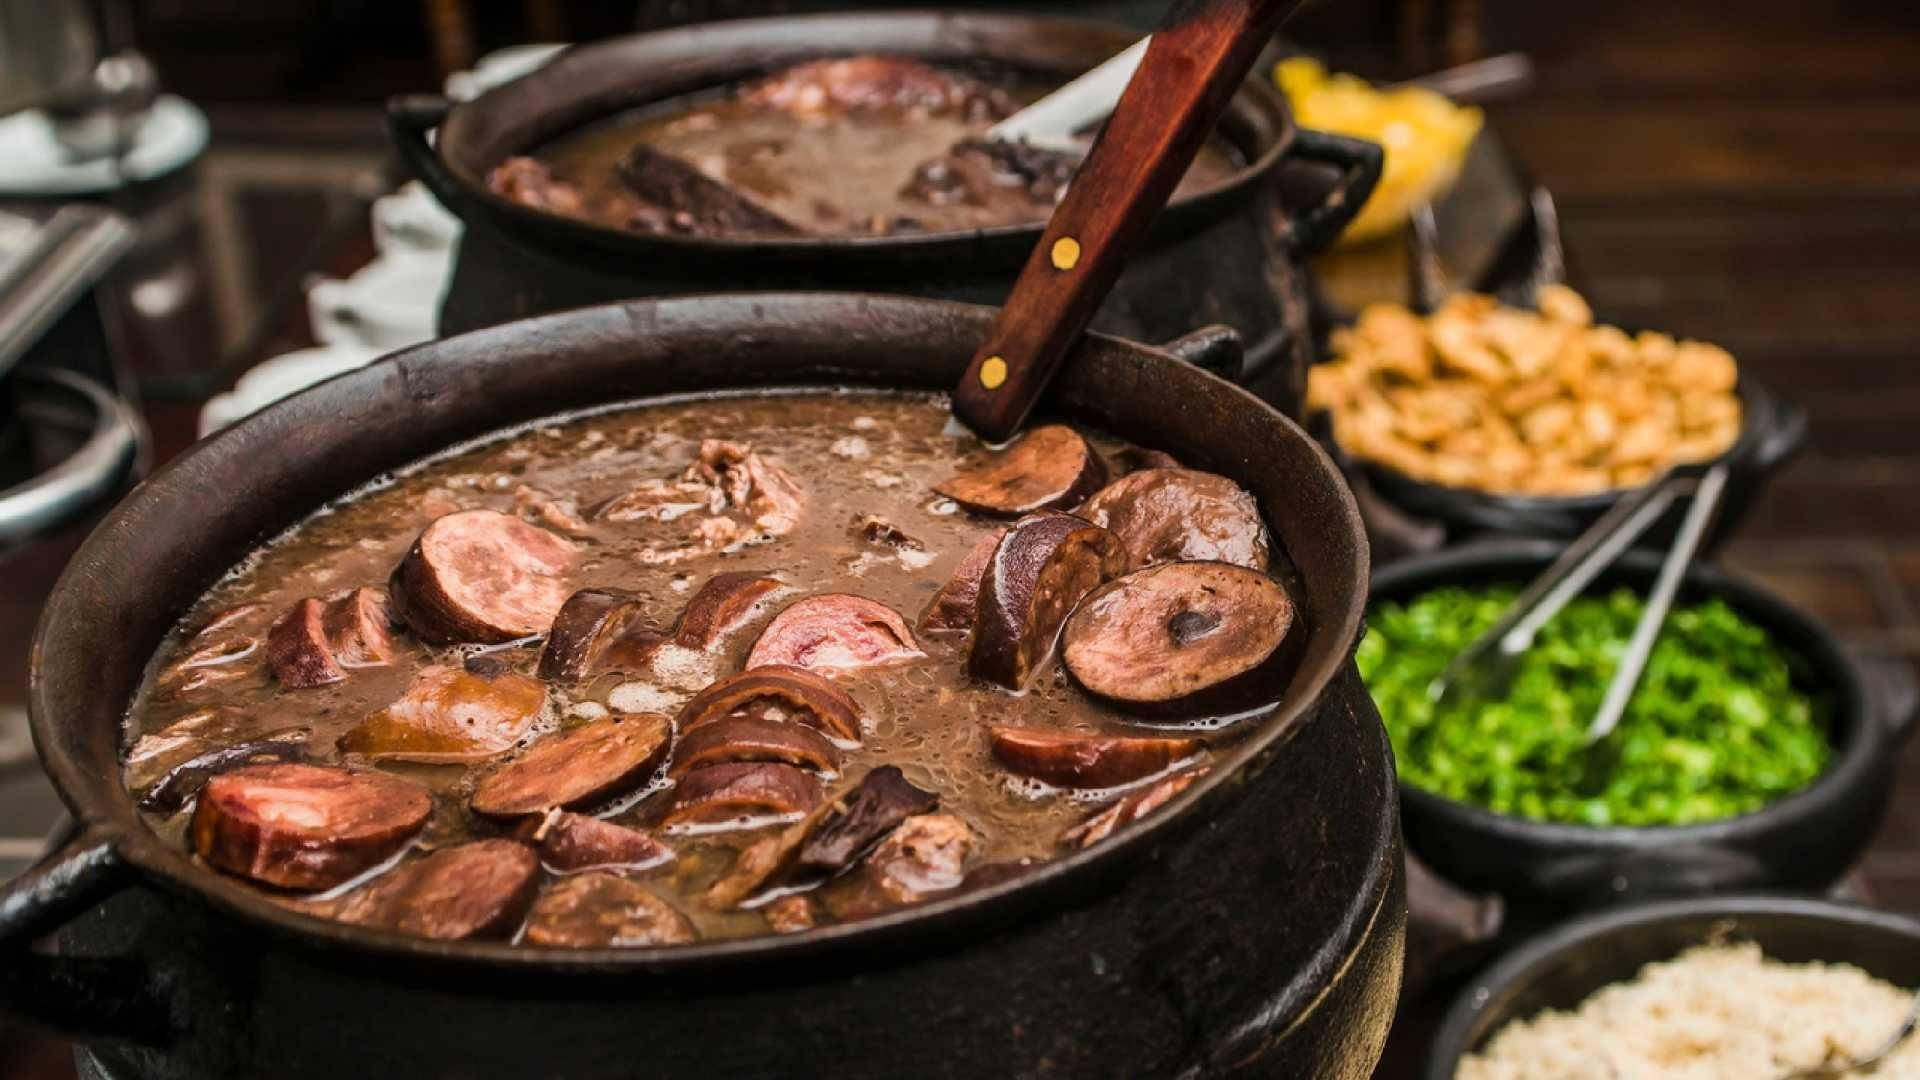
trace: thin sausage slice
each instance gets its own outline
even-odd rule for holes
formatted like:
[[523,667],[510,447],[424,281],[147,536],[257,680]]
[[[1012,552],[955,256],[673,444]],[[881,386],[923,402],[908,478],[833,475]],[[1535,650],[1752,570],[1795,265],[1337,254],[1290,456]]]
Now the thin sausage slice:
[[1123,826],[1139,820],[1164,805],[1208,771],[1204,766],[1184,771],[1127,794],[1064,832],[1061,839],[1064,846],[1077,849],[1089,847],[1104,839]]
[[614,715],[543,739],[480,783],[469,800],[474,812],[493,817],[515,817],[544,812],[555,807],[573,809],[588,806],[645,783],[656,772],[668,749],[671,733],[667,717],[659,714]]
[[664,825],[712,824],[747,819],[805,814],[821,801],[821,785],[812,772],[779,763],[723,763],[692,770],[681,777],[672,794],[672,800],[660,822]]
[[1269,564],[1269,538],[1253,496],[1231,481],[1215,474],[1180,468],[1153,468],[1131,473],[1103,489],[1078,510],[1079,515],[1118,534],[1134,567],[1180,560],[1223,561],[1265,572]]
[[616,867],[635,870],[652,869],[673,861],[676,856],[674,850],[644,831],[576,813],[555,811],[542,818],[528,820],[518,832],[523,838],[536,845],[544,865],[557,872],[567,873],[590,869]]
[[435,664],[422,669],[399,699],[378,711],[342,736],[338,743],[342,750],[382,758],[438,763],[476,761],[510,750],[530,727],[546,705],[546,687],[541,681],[515,673],[503,673],[491,678],[460,668]]
[[968,667],[971,674],[1012,690],[1023,690],[1052,653],[1062,622],[1086,593],[1126,570],[1126,555],[1117,538],[1110,532],[1071,515],[1049,512],[1024,517],[1010,528],[990,560],[980,588],[973,637],[969,648]]
[[1062,656],[1070,674],[1088,692],[1124,708],[1154,712],[1224,709],[1252,703],[1269,686],[1294,618],[1294,607],[1284,587],[1260,572],[1218,561],[1157,564],[1118,579],[1089,595],[1066,623]]
[[988,728],[992,754],[1002,765],[1017,773],[1062,788],[1098,789],[1115,787],[1146,778],[1200,752],[1204,742],[1192,737],[1141,737],[1094,735],[993,725]]
[[796,863],[800,868],[821,873],[835,873],[845,869],[909,817],[935,810],[939,797],[910,783],[896,766],[887,765],[870,770],[857,786],[835,800],[837,809],[829,813],[803,844]]
[[974,626],[978,594],[982,580],[1005,531],[1001,528],[981,537],[963,557],[950,579],[940,587],[920,617],[917,627],[924,633],[964,633]]
[[1105,484],[1108,469],[1098,453],[1074,430],[1062,425],[1046,425],[1029,431],[1006,449],[974,456],[964,463],[956,474],[935,487],[935,491],[976,512],[1013,518],[1039,510],[1074,506]]
[[336,663],[346,669],[386,666],[392,663],[394,657],[389,629],[393,620],[388,593],[379,587],[366,586],[357,588],[328,604],[324,620],[324,629]]
[[553,618],[536,672],[543,680],[573,682],[610,670],[642,670],[666,637],[646,627],[644,607],[636,595],[598,589],[584,589],[570,595]]
[[689,600],[678,621],[673,638],[675,643],[685,648],[705,651],[714,648],[725,634],[750,619],[770,596],[786,588],[778,579],[750,572],[725,572],[709,578]]
[[396,854],[425,823],[432,810],[432,798],[424,787],[383,773],[303,764],[249,765],[211,778],[202,792],[190,828],[195,852],[212,866],[277,887],[305,890],[326,889],[350,879]]
[[269,663],[277,679],[289,688],[309,688],[340,682],[347,676],[337,662],[325,631],[326,603],[317,597],[308,597],[299,601],[271,627],[267,637],[267,651]]
[[467,510],[444,515],[426,527],[392,575],[390,589],[395,610],[414,633],[429,643],[440,645],[466,642],[501,643],[545,632],[569,595],[564,579],[577,549],[572,542],[506,514],[488,510]]
[[904,620],[889,607],[858,595],[838,593],[814,595],[797,601],[781,611],[760,635],[747,659],[746,668],[785,665],[832,673],[916,660],[925,657]]
[[763,715],[741,715],[735,714],[699,725],[679,741],[669,773],[677,776],[693,768],[724,762],[780,762],[824,772],[837,771],[841,754],[834,744],[812,727],[797,723],[782,722]]
[[524,941],[537,946],[561,948],[642,947],[688,943],[697,939],[692,925],[682,913],[641,884],[610,873],[588,873],[563,878],[542,890],[525,922]]
[[332,914],[342,922],[391,929],[439,940],[463,940],[506,937],[516,929],[532,904],[538,883],[539,865],[533,851],[523,844],[503,839],[483,839],[439,850],[401,865],[345,897]]
[[773,707],[836,738],[850,742],[860,741],[860,716],[858,706],[848,694],[823,677],[802,668],[776,665],[752,669],[722,678],[699,692],[683,706],[676,720],[679,731],[688,735],[702,726],[736,713],[761,713]]

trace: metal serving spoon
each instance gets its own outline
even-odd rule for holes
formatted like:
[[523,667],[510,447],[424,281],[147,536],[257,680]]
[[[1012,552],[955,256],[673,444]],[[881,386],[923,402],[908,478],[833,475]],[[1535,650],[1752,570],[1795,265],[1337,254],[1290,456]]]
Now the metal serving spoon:
[[1872,1051],[1845,1064],[1818,1067],[1793,1071],[1778,1080],[1834,1080],[1850,1072],[1871,1070],[1894,1053],[1920,1025],[1920,993],[1916,993],[1912,1004],[1900,1027],[1883,1043]]

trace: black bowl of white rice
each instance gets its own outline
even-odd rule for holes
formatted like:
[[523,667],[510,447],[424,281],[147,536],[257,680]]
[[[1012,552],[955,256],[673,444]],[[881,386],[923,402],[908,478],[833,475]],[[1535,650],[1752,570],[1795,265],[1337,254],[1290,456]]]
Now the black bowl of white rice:
[[[1449,1010],[1435,1038],[1424,1076],[1429,1080],[1771,1080],[1807,1068],[1845,1063],[1880,1046],[1901,1026],[1920,983],[1920,921],[1888,912],[1804,897],[1756,895],[1710,897],[1617,907],[1569,921],[1520,945],[1468,985]],[[1872,1073],[1850,1074],[1881,1080],[1920,1077],[1920,1035],[1914,1035]]]

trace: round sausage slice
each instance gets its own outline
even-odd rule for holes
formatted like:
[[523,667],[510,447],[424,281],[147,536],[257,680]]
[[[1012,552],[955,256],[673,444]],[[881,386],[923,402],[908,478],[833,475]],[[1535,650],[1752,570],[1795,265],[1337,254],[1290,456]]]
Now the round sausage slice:
[[679,731],[685,735],[735,713],[763,712],[770,707],[779,709],[837,739],[858,743],[861,736],[858,706],[848,694],[823,677],[803,668],[775,665],[744,671],[722,678],[699,692],[683,706],[676,720]]
[[785,665],[831,673],[917,660],[925,656],[902,617],[887,606],[861,596],[839,593],[810,596],[785,607],[761,633],[744,665],[749,669],[775,665]]
[[567,873],[596,868],[617,867],[640,870],[662,866],[676,858],[675,851],[644,831],[576,813],[555,812],[538,819],[529,819],[517,833],[538,847],[543,864],[556,872]]
[[1003,450],[973,456],[953,476],[935,487],[935,491],[973,511],[1012,518],[1041,509],[1071,507],[1097,490],[1106,481],[1107,467],[1097,452],[1074,430],[1062,425],[1046,425],[1031,430]]
[[267,638],[267,652],[269,664],[277,679],[288,688],[311,688],[343,681],[347,676],[337,662],[325,631],[326,603],[319,598],[309,596],[299,601],[270,628]]
[[493,817],[518,817],[559,807],[573,809],[588,806],[648,781],[666,755],[671,737],[668,718],[657,713],[608,716],[539,741],[516,759],[481,781],[469,801],[474,812]]
[[600,589],[582,589],[570,595],[553,618],[537,669],[540,679],[573,682],[616,668],[631,670],[644,668],[651,656],[667,638],[645,626],[645,611],[637,596]]
[[1087,692],[1127,709],[1160,712],[1232,707],[1256,699],[1268,674],[1274,670],[1294,618],[1294,606],[1283,586],[1255,570],[1220,562],[1177,562],[1155,565],[1120,578],[1089,595],[1069,619],[1063,633],[1063,658],[1070,674]]
[[679,779],[661,825],[713,824],[745,819],[805,814],[819,803],[822,793],[820,783],[812,772],[779,763],[722,763],[691,770]]
[[1026,516],[1012,526],[997,547],[982,580],[967,665],[971,674],[1012,690],[1023,690],[1052,652],[1062,622],[1087,592],[1126,571],[1126,555],[1115,535],[1072,515],[1047,512]]
[[542,711],[547,698],[545,684],[521,674],[505,672],[490,676],[468,669],[435,664],[422,669],[399,699],[373,714],[339,738],[340,749],[379,758],[437,763],[454,763],[480,760],[512,749]]
[[506,514],[488,510],[466,510],[444,515],[427,526],[394,572],[389,585],[395,610],[415,634],[431,644],[501,643],[545,632],[569,595],[564,580],[577,548],[572,542]]
[[1000,763],[1016,773],[1062,788],[1099,789],[1115,787],[1149,777],[1201,751],[1203,741],[1189,737],[1136,737],[1097,735],[993,725],[988,728],[991,751]]
[[246,766],[211,778],[202,791],[189,829],[195,851],[211,866],[286,889],[322,890],[342,883],[395,855],[425,823],[432,810],[432,796],[421,786],[383,773],[313,765],[290,763]]
[[1082,517],[1112,530],[1122,540],[1134,567],[1180,560],[1223,561],[1265,572],[1269,564],[1268,535],[1253,496],[1231,481],[1215,474],[1181,468],[1151,468],[1131,473],[1098,492],[1078,512]]
[[538,859],[528,846],[506,839],[485,839],[442,849],[403,864],[345,897],[333,913],[339,921],[394,930],[440,940],[462,940],[505,937],[518,927],[533,901],[539,874]]
[[824,772],[837,771],[841,758],[839,750],[813,727],[797,723],[784,722],[762,715],[732,714],[700,725],[680,739],[669,774],[677,776],[693,768],[725,762],[780,762]]
[[676,625],[673,641],[681,647],[704,651],[713,649],[727,632],[734,629],[752,617],[764,601],[785,587],[777,579],[750,572],[727,572],[715,575],[704,583],[689,600]]
[[525,921],[524,941],[537,946],[561,948],[640,947],[688,943],[697,939],[692,925],[682,913],[641,884],[610,873],[589,873],[566,877],[543,890]]

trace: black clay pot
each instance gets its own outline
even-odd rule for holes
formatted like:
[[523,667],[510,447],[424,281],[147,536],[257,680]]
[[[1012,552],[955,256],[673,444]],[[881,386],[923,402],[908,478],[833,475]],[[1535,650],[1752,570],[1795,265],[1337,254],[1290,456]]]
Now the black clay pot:
[[[1299,669],[1284,699],[1175,804],[1137,829],[1008,881],[874,919],[797,934],[655,949],[569,951],[430,941],[307,917],[201,866],[143,825],[118,779],[122,716],[153,648],[198,595],[253,546],[360,483],[459,441],[569,409],[661,395],[802,385],[946,386],[958,377],[994,312],[959,304],[837,294],[756,294],[637,302],[533,319],[424,345],[296,395],[196,446],[131,494],[79,551],[50,600],[33,648],[32,726],[45,766],[80,824],[61,851],[0,894],[0,1004],[101,1036],[91,1047],[111,1068],[146,1077],[386,1075],[485,1077],[1266,1075],[1363,1079],[1380,1052],[1398,991],[1405,904],[1390,750],[1350,662],[1362,615],[1367,557],[1355,506],[1328,458],[1297,427],[1247,393],[1161,352],[1094,337],[1072,355],[1042,408],[1170,451],[1240,481],[1259,497],[1302,580],[1311,620]],[[57,955],[28,952],[28,944],[63,922]]]
[[[1716,822],[1674,827],[1595,827],[1534,821],[1468,806],[1402,783],[1403,828],[1410,849],[1443,876],[1466,889],[1502,894],[1511,904],[1540,912],[1588,907],[1628,897],[1681,895],[1738,889],[1821,889],[1840,878],[1866,847],[1884,814],[1898,747],[1914,725],[1911,693],[1896,694],[1876,704],[1858,667],[1830,631],[1763,589],[1711,567],[1696,564],[1683,579],[1680,604],[1718,597],[1758,624],[1799,660],[1796,682],[1825,700],[1835,752],[1827,770],[1807,788],[1746,815]],[[1407,599],[1442,585],[1523,584],[1539,574],[1561,549],[1556,543],[1535,541],[1479,545],[1407,560],[1382,569],[1373,577],[1372,602]],[[1599,578],[1589,592],[1624,585],[1647,592],[1660,562],[1655,553],[1629,553]]]
[[1578,918],[1528,941],[1469,983],[1459,994],[1434,1038],[1424,1074],[1425,1080],[1452,1080],[1462,1057],[1479,1049],[1508,1022],[1533,1016],[1544,1009],[1571,1009],[1608,984],[1632,979],[1645,964],[1667,960],[1690,947],[1712,941],[1753,941],[1771,958],[1792,963],[1819,961],[1851,964],[1903,988],[1920,984],[1920,923],[1906,916],[1809,898],[1755,895],[1710,897],[1636,905]]
[[[988,303],[1001,302],[1039,238],[1042,222],[955,233],[801,238],[664,237],[608,228],[530,209],[490,193],[484,178],[504,158],[621,111],[729,84],[808,58],[880,52],[947,64],[988,64],[1027,76],[1064,82],[1133,43],[1139,32],[1111,24],[1028,15],[928,12],[852,13],[736,20],[612,38],[573,48],[527,76],[457,106],[438,98],[400,97],[389,108],[394,139],[407,164],[467,226],[440,323],[447,333],[589,303],[656,295],[738,289],[852,289]],[[1170,204],[1093,321],[1094,329],[1146,342],[1162,342],[1207,324],[1226,324],[1245,342],[1246,361],[1237,378],[1296,416],[1312,351],[1302,257],[1330,242],[1364,202],[1379,174],[1380,150],[1370,143],[1294,128],[1284,97],[1256,76],[1236,96],[1219,128],[1248,164],[1220,184]],[[1342,174],[1311,207],[1279,207],[1275,179],[1284,168],[1312,174],[1330,167]],[[439,127],[431,147],[425,131]]]

